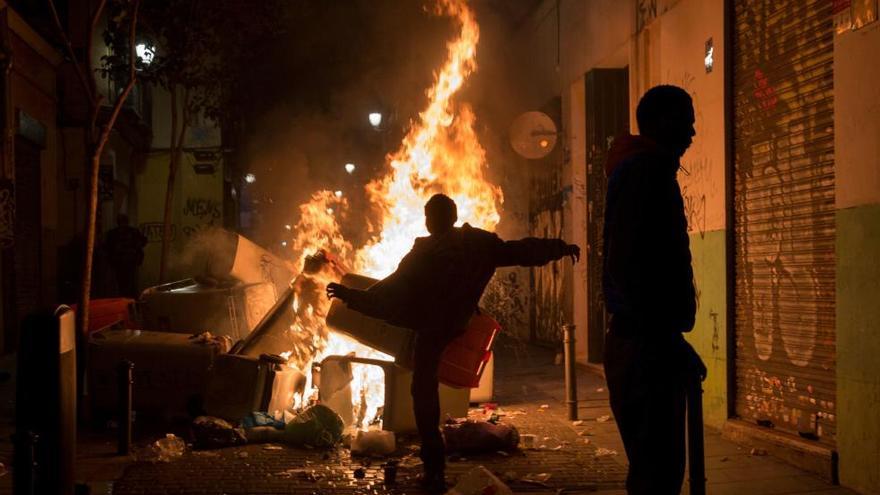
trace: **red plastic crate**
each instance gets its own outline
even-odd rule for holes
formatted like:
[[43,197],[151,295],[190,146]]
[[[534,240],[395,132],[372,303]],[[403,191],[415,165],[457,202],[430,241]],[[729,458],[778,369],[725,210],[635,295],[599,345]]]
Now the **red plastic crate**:
[[471,319],[463,334],[451,342],[444,351],[438,371],[438,378],[440,382],[454,387],[473,388],[478,386],[483,371],[491,356],[491,348],[495,338],[501,329],[500,325],[492,318],[483,314],[476,314]]
[[[89,322],[86,334],[90,334],[116,323],[120,321],[125,329],[138,329],[140,328],[132,311],[134,299],[128,298],[103,298],[90,300],[89,309]],[[71,305],[72,309],[76,311],[78,305]]]

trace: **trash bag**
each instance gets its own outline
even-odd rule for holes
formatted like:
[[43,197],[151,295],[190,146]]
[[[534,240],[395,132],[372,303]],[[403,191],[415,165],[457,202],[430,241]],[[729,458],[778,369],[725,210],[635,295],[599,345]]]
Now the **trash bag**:
[[307,445],[322,448],[333,446],[342,439],[343,423],[339,415],[331,409],[323,405],[319,404],[308,408],[296,416],[285,426],[284,435],[284,441],[289,444],[298,446]]
[[452,452],[474,452],[472,453],[516,450],[519,443],[520,434],[514,426],[506,424],[494,424],[486,421],[462,420],[444,424],[443,431],[447,451]]
[[152,445],[152,450],[159,462],[168,462],[174,459],[181,457],[184,453],[186,449],[186,444],[181,438],[169,432],[165,437],[155,441]]
[[279,420],[265,412],[256,412],[256,411],[244,417],[241,421],[241,426],[246,429],[255,427],[268,426],[280,429],[283,429],[285,424],[283,420]]
[[284,431],[283,429],[279,429],[272,426],[257,426],[246,429],[246,435],[248,443],[273,443],[277,442],[281,443],[285,442]]
[[192,429],[194,440],[194,445],[198,448],[206,449],[227,447],[245,444],[247,440],[243,430],[240,428],[236,428],[228,422],[219,418],[208,416],[199,416],[192,422]]

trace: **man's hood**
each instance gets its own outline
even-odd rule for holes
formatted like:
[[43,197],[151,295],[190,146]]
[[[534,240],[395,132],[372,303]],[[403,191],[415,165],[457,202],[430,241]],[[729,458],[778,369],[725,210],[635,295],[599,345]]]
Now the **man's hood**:
[[614,170],[623,162],[639,154],[651,153],[652,154],[660,152],[660,148],[651,139],[638,135],[625,134],[615,137],[608,154],[605,167],[606,175],[610,177]]

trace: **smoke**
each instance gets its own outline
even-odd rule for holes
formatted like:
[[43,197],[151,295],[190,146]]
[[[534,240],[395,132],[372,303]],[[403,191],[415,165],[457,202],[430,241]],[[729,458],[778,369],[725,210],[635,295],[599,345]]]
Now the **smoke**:
[[[318,190],[341,191],[347,199],[350,211],[359,213],[357,221],[350,216],[341,222],[345,236],[355,244],[365,241],[364,214],[369,214],[369,206],[364,198],[363,186],[383,171],[385,155],[397,148],[410,121],[427,101],[424,92],[431,84],[434,70],[441,63],[451,31],[448,19],[428,14],[419,2],[401,2],[394,0],[357,0],[348,2],[314,2],[300,12],[304,21],[275,47],[255,61],[254,73],[272,74],[271,80],[252,81],[254,101],[244,145],[244,172],[254,173],[255,183],[245,185],[241,200],[245,219],[244,232],[259,244],[281,250],[290,239],[286,226],[298,222],[298,206]],[[382,129],[376,130],[368,123],[367,115],[374,110],[383,114]],[[346,173],[343,166],[353,162],[357,168],[353,174]]]
[[[366,241],[368,227],[373,219],[362,187],[383,172],[386,154],[397,149],[408,126],[427,101],[425,93],[444,58],[453,27],[448,18],[432,15],[434,1],[356,0],[346,2],[307,2],[300,13],[303,22],[292,29],[287,37],[254,61],[253,74],[272,74],[271,78],[252,81],[253,107],[246,126],[244,171],[255,174],[256,182],[245,185],[242,197],[245,236],[277,252],[285,252],[291,238],[284,226],[298,222],[298,206],[319,190],[342,191],[349,205],[349,216],[339,219],[344,236],[357,246]],[[506,201],[499,230],[502,235],[519,236],[526,234],[528,165],[510,150],[506,129],[515,116],[527,109],[519,92],[524,74],[515,70],[517,54],[511,48],[511,19],[501,14],[488,2],[474,3],[482,35],[477,51],[477,69],[458,99],[473,105],[477,119],[477,131],[489,158],[489,180],[503,188]],[[372,129],[366,116],[375,110],[383,114],[383,130]],[[343,168],[346,162],[358,166],[354,174],[347,174]]]

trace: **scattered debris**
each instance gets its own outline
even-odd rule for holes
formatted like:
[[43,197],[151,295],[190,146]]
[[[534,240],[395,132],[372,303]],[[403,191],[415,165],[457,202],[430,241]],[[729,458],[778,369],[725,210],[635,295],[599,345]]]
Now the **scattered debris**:
[[316,473],[316,471],[312,469],[294,468],[275,473],[276,476],[287,478],[297,477],[299,479],[304,481],[315,482],[319,481],[324,478],[324,475]]
[[452,490],[449,491],[447,495],[481,495],[485,494],[502,495],[513,495],[513,491],[503,482],[483,466],[477,466],[462,477]]
[[590,444],[591,442],[592,441],[588,438],[585,438],[584,441],[585,444]]
[[417,457],[413,455],[409,455],[402,458],[399,463],[398,462],[399,467],[406,468],[416,468],[422,465],[422,461]]
[[527,449],[531,449],[535,447],[536,439],[536,435],[532,434],[521,434],[520,439],[522,444],[522,448]]
[[606,448],[602,447],[598,447],[594,454],[595,457],[614,456],[618,454],[616,450]]
[[246,451],[242,451],[235,454],[240,458],[245,458],[249,457],[249,453]]
[[514,426],[507,424],[497,424],[492,422],[468,420],[457,420],[442,427],[447,450],[453,452],[479,452],[506,451],[515,450],[519,444],[520,434]]
[[585,422],[586,421],[580,420],[576,420],[572,422],[573,427],[574,426],[582,426]]
[[228,353],[234,344],[231,337],[226,335],[218,336],[219,335],[214,335],[210,332],[206,331],[199,334],[194,334],[189,337],[190,340],[196,343],[214,346],[218,348],[221,353]]
[[603,415],[596,418],[596,422],[602,423],[606,422],[610,419],[610,415]]
[[284,428],[284,440],[286,444],[302,446],[306,448],[327,448],[339,443],[342,437],[343,427],[343,422],[339,415],[329,408],[320,404],[309,407],[294,417]]
[[750,455],[757,456],[765,456],[767,455],[767,451],[765,449],[757,448],[751,448],[750,452]]
[[601,387],[600,387],[596,389],[596,392],[600,393],[605,391],[605,389]]
[[279,445],[273,444],[268,444],[263,447],[263,450],[274,451],[279,450],[283,450],[283,447]]
[[509,457],[510,454],[508,452],[501,450],[499,450],[495,452],[500,455],[505,457]]
[[160,439],[153,443],[152,448],[156,455],[158,460],[162,462],[168,462],[174,459],[181,457],[184,453],[186,449],[186,445],[183,440],[172,433],[168,433],[164,438]]
[[730,459],[726,456],[724,457],[723,457],[718,461],[721,462],[726,462]]
[[191,426],[196,448],[207,449],[229,447],[247,443],[247,439],[244,432],[241,428],[236,428],[230,423],[220,418],[209,416],[198,416],[193,422]]
[[592,431],[588,430],[585,430],[578,432],[578,435],[581,436],[593,436],[594,434]]
[[368,455],[372,454],[383,455],[387,455],[393,453],[396,448],[395,434],[391,431],[381,430],[370,430],[368,431],[358,430],[352,439],[351,444],[351,451],[352,455]]
[[550,408],[549,404],[542,404],[539,408],[542,410],[545,410]]
[[521,481],[534,484],[538,484],[546,486],[546,482],[553,476],[549,473],[542,473],[534,474],[530,473],[520,479]]
[[245,416],[241,421],[241,426],[245,428],[250,428],[264,426],[271,426],[277,429],[283,429],[285,424],[284,420],[279,420],[265,412],[253,412]]

